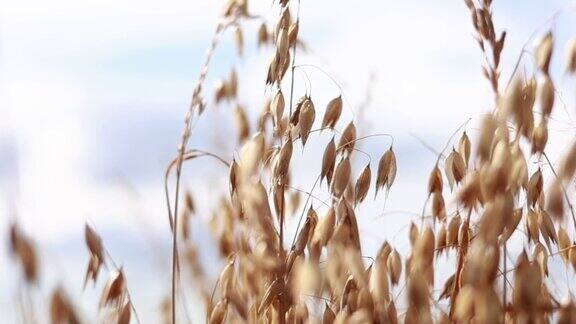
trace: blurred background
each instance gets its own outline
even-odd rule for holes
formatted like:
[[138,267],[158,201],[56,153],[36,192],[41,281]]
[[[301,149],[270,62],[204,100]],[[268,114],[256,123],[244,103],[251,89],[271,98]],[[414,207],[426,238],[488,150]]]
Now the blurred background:
[[[97,318],[97,300],[105,278],[104,274],[96,288],[81,289],[88,258],[84,242],[84,225],[87,221],[98,231],[115,261],[124,267],[134,304],[145,324],[159,321],[160,301],[169,294],[170,270],[170,235],[163,189],[164,169],[175,155],[192,90],[225,1],[126,0],[72,1],[4,0],[0,2],[0,266],[0,313],[6,322],[18,322],[17,292],[24,282],[7,249],[7,228],[15,219],[36,244],[41,258],[41,284],[31,294],[40,315],[45,310],[47,293],[61,284],[79,305],[85,318]],[[297,64],[313,64],[329,74],[332,79],[316,68],[297,69],[295,97],[310,93],[320,112],[329,100],[343,92],[344,106],[340,129],[353,117],[361,136],[378,132],[394,135],[394,147],[398,160],[398,176],[386,202],[382,196],[357,211],[365,254],[370,256],[387,239],[402,252],[407,249],[406,225],[420,213],[426,197],[426,179],[437,158],[427,146],[440,152],[453,132],[471,117],[466,129],[472,138],[476,136],[475,123],[493,104],[491,91],[481,72],[482,55],[474,39],[468,10],[460,0],[348,1],[302,0],[299,35],[309,50],[298,53]],[[539,36],[552,27],[558,47],[551,68],[562,102],[551,122],[550,156],[561,153],[574,134],[575,81],[563,75],[563,52],[567,39],[576,35],[573,2],[556,0],[494,1],[496,30],[508,30],[502,65],[502,79],[507,81],[520,52],[535,30]],[[189,147],[210,150],[231,160],[236,148],[232,106],[213,106],[213,84],[234,68],[239,76],[239,97],[254,122],[270,92],[264,85],[271,48],[257,48],[256,35],[260,19],[242,25],[245,41],[243,58],[237,58],[232,33],[226,33],[211,65],[205,95],[208,100],[207,112],[195,123]],[[198,211],[190,229],[206,269],[217,270],[215,251],[206,224],[211,209],[226,190],[227,171],[214,163],[199,160],[184,168],[184,185],[194,196]],[[308,191],[320,169],[319,159],[330,135],[314,136],[306,147],[295,146],[296,186]],[[374,137],[359,144],[372,158],[372,168],[391,142],[387,137]],[[279,14],[270,1],[249,1],[249,10],[272,24]],[[202,318],[202,304],[189,286],[189,308],[197,322]],[[358,155],[354,169],[356,175],[368,161]],[[520,65],[520,70],[533,71],[529,55]],[[551,22],[550,18],[560,8],[571,8]]]

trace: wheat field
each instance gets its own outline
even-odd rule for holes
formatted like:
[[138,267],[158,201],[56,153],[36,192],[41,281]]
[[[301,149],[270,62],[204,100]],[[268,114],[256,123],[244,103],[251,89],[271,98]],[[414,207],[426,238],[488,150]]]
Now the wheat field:
[[[449,3],[463,26],[445,26],[432,40],[418,39],[419,24],[415,32],[390,25],[386,18],[375,23],[383,32],[360,25],[361,34],[306,37],[316,21],[307,19],[306,11],[321,8],[319,16],[338,12],[339,2],[314,4],[299,0],[267,1],[258,13],[247,0],[224,0],[200,61],[193,62],[197,67],[192,89],[174,127],[170,127],[172,149],[163,158],[165,165],[153,167],[162,178],[155,183],[156,207],[137,203],[125,208],[154,214],[153,234],[140,234],[139,248],[157,256],[159,275],[152,274],[151,266],[138,266],[117,256],[122,244],[109,245],[96,217],[81,216],[82,228],[75,228],[83,240],[81,261],[69,269],[42,251],[55,248],[35,237],[16,204],[7,219],[6,242],[10,263],[15,283],[9,304],[16,322],[28,323],[278,323],[576,323],[576,303],[572,285],[576,272],[576,213],[574,205],[576,162],[575,113],[576,31],[561,23],[574,18],[576,6],[557,6],[547,20],[532,23],[526,40],[514,35],[515,30],[506,30],[509,12],[500,14],[499,0],[467,0]],[[341,49],[353,55],[344,70],[367,71],[367,83],[352,85],[336,76],[340,67],[328,65],[331,56],[339,56],[338,47],[325,50],[321,38],[360,39],[391,54],[378,63],[390,70],[389,83],[400,86],[391,94],[371,73],[370,48]],[[476,60],[461,62],[442,51],[446,66],[438,65],[430,46],[474,48]],[[418,73],[410,70],[395,70],[396,60],[407,60],[402,67],[427,68],[430,79],[452,87],[431,95],[438,87],[410,79]],[[447,80],[442,69],[474,71],[475,81]],[[126,149],[129,159],[154,159],[150,154],[136,154],[144,141]],[[123,183],[121,195],[138,196],[139,188]],[[42,273],[55,267],[63,267],[48,284]],[[455,110],[443,109],[442,102],[454,102],[452,97],[462,98]],[[395,107],[389,110],[377,98],[392,96]],[[464,39],[450,40],[449,31],[462,33]],[[436,140],[425,136],[439,130],[444,136]],[[415,53],[402,52],[407,43],[413,43]],[[411,116],[403,104],[417,106]],[[420,150],[405,147],[408,138]],[[106,209],[96,202],[90,210]],[[349,88],[362,88],[350,96]],[[340,20],[355,14],[347,11]],[[438,99],[440,107],[428,105]],[[155,293],[142,293],[145,286]]]

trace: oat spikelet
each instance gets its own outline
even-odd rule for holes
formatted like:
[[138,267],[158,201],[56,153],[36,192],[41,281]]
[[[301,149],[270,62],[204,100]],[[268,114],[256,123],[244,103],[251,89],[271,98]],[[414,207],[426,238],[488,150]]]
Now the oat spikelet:
[[288,55],[289,43],[288,34],[288,30],[285,28],[280,28],[277,39],[276,44],[277,48],[277,52],[276,53],[277,57],[282,58]]
[[434,191],[432,195],[433,200],[432,201],[432,214],[436,219],[440,220],[444,220],[446,217],[446,209],[444,199],[442,193],[438,191]]
[[517,208],[519,209],[514,210],[510,218],[505,225],[504,230],[500,238],[500,242],[507,242],[508,240],[516,230],[521,220],[523,215],[522,210],[522,208]]
[[551,32],[548,32],[545,36],[541,38],[536,47],[536,62],[538,69],[546,73],[548,73],[549,68],[551,59],[554,42],[553,36]]
[[402,268],[400,255],[397,250],[393,250],[388,256],[387,261],[387,265],[390,270],[389,275],[390,273],[390,279],[393,285],[397,285],[400,279]]
[[69,299],[66,295],[61,288],[56,288],[53,292],[50,299],[50,309],[51,323],[56,324],[76,324],[80,323],[79,319],[73,306]]
[[538,220],[538,216],[534,211],[533,209],[529,209],[527,213],[526,222],[526,226],[528,238],[528,241],[539,242],[539,233]]
[[550,216],[545,210],[540,209],[538,214],[539,218],[538,222],[540,227],[540,231],[548,245],[551,242],[555,244],[557,243],[558,239],[554,225]]
[[349,182],[351,170],[351,166],[349,158],[345,157],[346,158],[341,159],[334,171],[334,174],[332,179],[331,188],[332,194],[336,197],[341,197],[345,190]]
[[290,26],[288,30],[288,39],[290,47],[293,47],[296,42],[297,42],[299,28],[299,24],[297,21],[290,25]]
[[440,254],[446,249],[447,245],[447,233],[446,224],[442,223],[436,235],[436,244],[435,248],[438,254]]
[[370,273],[369,282],[369,288],[372,295],[375,300],[378,304],[384,304],[390,301],[390,296],[388,280],[388,269],[386,264],[386,260],[381,258],[377,258],[374,263]]
[[375,191],[375,197],[380,189],[385,186],[389,191],[395,179],[397,167],[396,166],[396,158],[391,146],[383,155],[379,160],[377,176]]
[[228,300],[226,299],[221,299],[216,305],[212,311],[209,321],[210,324],[220,324],[224,323],[225,317],[226,319],[228,304]]
[[438,192],[442,192],[443,186],[443,182],[441,173],[438,167],[439,166],[435,166],[433,170],[431,172],[429,176],[428,183],[428,194],[430,195],[435,192],[438,191]]
[[229,182],[229,186],[230,196],[232,197],[235,192],[237,191],[238,187],[237,178],[238,180],[239,172],[239,166],[238,164],[234,159],[231,164],[230,163],[228,182]]
[[369,186],[370,188],[370,183],[371,175],[370,164],[368,164],[363,170],[356,182],[355,189],[355,195],[354,204],[356,205],[364,200],[368,192]]
[[523,93],[522,92],[522,81],[523,77],[517,76],[512,79],[510,86],[507,88],[501,104],[503,108],[500,112],[502,113],[504,118],[513,117],[516,121],[520,119],[519,116],[521,116],[522,112]]
[[570,239],[565,229],[561,227],[560,226],[557,232],[558,242],[558,248],[561,252],[560,253],[566,262],[567,261],[569,260],[569,253],[567,249],[572,245],[570,241]]
[[494,136],[496,131],[496,121],[492,115],[484,116],[481,126],[481,131],[477,153],[481,161],[485,161],[489,159],[492,147],[493,141]]
[[569,181],[574,175],[576,171],[576,143],[573,143],[567,155],[563,159],[558,171],[558,176],[565,181]]
[[122,307],[118,315],[118,319],[117,323],[120,324],[128,324],[130,323],[131,313],[131,307],[130,302],[126,302]]
[[285,178],[288,174],[289,167],[293,149],[292,139],[289,137],[281,148],[277,158],[273,173],[275,178],[280,180]]
[[247,115],[245,110],[242,106],[238,105],[237,105],[234,111],[234,116],[236,124],[237,130],[237,134],[238,142],[241,143],[245,141],[248,137],[250,133],[250,129]]
[[36,251],[30,239],[23,234],[17,226],[16,224],[12,224],[10,227],[9,237],[10,235],[10,251],[19,261],[22,267],[24,274],[27,283],[37,283],[39,274],[38,257]]
[[543,179],[542,174],[539,168],[530,178],[527,189],[527,196],[528,202],[532,207],[536,204],[540,197],[542,193],[543,185]]
[[258,314],[262,314],[265,309],[270,305],[277,296],[283,289],[283,285],[280,281],[279,279],[275,279],[268,287],[264,295],[258,308]]
[[244,45],[244,39],[242,31],[240,27],[238,26],[237,25],[234,29],[234,39],[238,55],[239,56],[241,57],[243,55]]
[[572,75],[576,74],[576,38],[572,38],[568,43],[566,53],[567,53],[566,58],[566,71]]
[[269,36],[266,24],[263,22],[260,26],[258,30],[257,38],[258,42],[258,47],[268,44],[269,40]]
[[534,116],[533,109],[536,97],[536,79],[533,77],[526,81],[522,89],[522,97],[521,108],[518,115],[516,116],[518,127],[521,128],[522,135],[529,139],[533,131],[534,125]]
[[465,166],[468,166],[471,152],[471,144],[466,132],[464,132],[459,140],[458,151],[463,158],[465,163]]
[[330,207],[327,212],[325,216],[321,219],[316,227],[314,232],[312,241],[320,243],[322,246],[326,246],[332,235],[334,231],[335,223],[336,219],[336,215],[334,207]]
[[301,97],[300,97],[296,103],[295,108],[295,110],[294,108],[292,114],[290,117],[290,124],[295,125],[293,126],[298,126],[299,121],[299,117],[301,109],[306,101],[307,101],[309,96],[305,95]]
[[458,237],[459,229],[461,224],[461,220],[459,216],[456,216],[451,218],[448,224],[447,234],[446,235],[446,244],[450,247],[455,247],[458,243]]
[[100,301],[100,308],[109,305],[117,305],[119,301],[123,298],[125,291],[126,286],[125,279],[122,269],[111,275],[102,293]]
[[445,161],[445,172],[449,182],[450,189],[452,189],[455,183],[458,184],[462,181],[466,172],[466,165],[464,160],[460,153],[454,150],[448,155]]
[[546,146],[548,139],[548,133],[547,120],[543,119],[540,123],[534,130],[532,136],[532,153],[542,153]]
[[240,162],[238,166],[239,171],[238,173],[239,177],[236,177],[235,181],[237,184],[239,180],[241,184],[245,180],[256,175],[261,162],[262,157],[264,153],[265,143],[265,139],[263,133],[258,132],[248,141],[244,144],[240,151]]
[[283,115],[285,107],[285,102],[284,97],[281,90],[279,88],[270,106],[270,109],[273,116],[273,120],[275,124],[276,125],[277,125],[281,122]]
[[449,298],[451,295],[454,288],[455,279],[455,275],[453,273],[445,282],[442,291],[439,297],[440,301],[442,299]]
[[554,104],[555,98],[555,93],[553,81],[551,79],[548,75],[543,75],[538,81],[538,95],[540,99],[540,103],[543,116],[546,118],[550,116]]
[[97,279],[99,271],[101,266],[104,262],[104,258],[103,247],[101,239],[95,231],[87,224],[85,226],[85,241],[88,248],[90,254],[90,258],[87,269],[84,282],[84,286],[87,284],[88,280],[92,280],[95,283]]
[[227,99],[226,85],[222,80],[218,80],[214,88],[214,99],[216,103],[217,104],[226,99]]
[[336,148],[333,136],[331,140],[327,145],[325,149],[323,154],[321,171],[320,182],[326,177],[328,183],[331,183],[331,180],[335,164],[336,156]]
[[466,173],[466,164],[464,159],[460,153],[456,152],[455,151],[454,160],[453,158],[452,172],[454,176],[454,178],[457,184],[459,184],[463,179]]
[[350,122],[343,131],[341,136],[337,147],[337,151],[345,151],[349,154],[351,154],[354,148],[356,139],[356,128],[352,121]]
[[562,191],[562,185],[560,180],[555,180],[550,187],[548,191],[547,202],[547,210],[557,219],[562,219],[564,216],[564,199]]
[[336,316],[334,312],[330,307],[326,301],[325,303],[325,307],[323,315],[323,324],[330,324],[334,323]]
[[305,145],[309,134],[314,122],[315,118],[315,112],[314,105],[311,99],[309,97],[303,104],[298,118],[299,134],[302,140],[303,145]]
[[229,74],[228,79],[226,83],[226,91],[227,97],[232,98],[236,98],[237,94],[238,84],[238,78],[235,69],[232,69]]
[[334,129],[334,128],[340,117],[342,110],[342,98],[340,94],[339,96],[331,100],[327,105],[323,119],[321,128],[327,128]]

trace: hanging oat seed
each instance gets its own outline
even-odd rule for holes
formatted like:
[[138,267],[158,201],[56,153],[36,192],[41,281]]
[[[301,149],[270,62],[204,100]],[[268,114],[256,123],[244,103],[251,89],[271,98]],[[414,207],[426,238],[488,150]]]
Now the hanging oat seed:
[[333,129],[338,121],[342,111],[342,99],[341,95],[330,101],[327,105],[323,119],[321,128],[327,128]]
[[300,136],[302,140],[303,145],[305,145],[308,138],[309,133],[312,128],[315,118],[315,112],[314,105],[311,99],[309,97],[302,105],[299,116],[298,121],[298,125],[300,128]]

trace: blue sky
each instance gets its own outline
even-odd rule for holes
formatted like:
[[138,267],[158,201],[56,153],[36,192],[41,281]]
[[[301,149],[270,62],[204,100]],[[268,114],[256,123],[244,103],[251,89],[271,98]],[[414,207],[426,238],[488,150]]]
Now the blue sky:
[[[138,277],[138,268],[155,262],[147,247],[145,232],[165,247],[168,234],[161,184],[164,168],[174,153],[194,82],[220,11],[221,1],[118,1],[25,0],[0,3],[0,195],[7,198],[0,202],[0,239],[5,236],[10,201],[16,205],[20,223],[40,244],[51,247],[47,255],[57,255],[63,267],[72,266],[83,268],[87,258],[80,243],[84,221],[95,223],[112,251],[126,264],[129,279]],[[450,0],[433,1],[409,0],[399,1],[319,1],[302,1],[301,34],[312,50],[307,54],[299,55],[298,62],[318,65],[330,73],[344,88],[346,120],[357,115],[351,111],[363,100],[370,74],[377,76],[371,87],[374,102],[366,111],[360,132],[385,132],[395,135],[399,167],[397,182],[390,195],[386,210],[420,211],[425,195],[423,182],[436,158],[416,140],[417,136],[439,150],[454,130],[471,117],[470,132],[474,136],[474,120],[489,109],[492,93],[481,75],[479,50],[473,39],[468,13],[462,1]],[[263,83],[269,52],[255,50],[256,22],[244,25],[247,50],[243,60],[234,59],[230,35],[225,37],[211,67],[206,96],[211,97],[211,85],[233,66],[240,72],[240,93],[254,117],[267,94]],[[494,1],[496,28],[508,30],[507,44],[503,54],[503,78],[508,79],[509,69],[529,35],[559,8],[575,5],[568,1]],[[552,128],[557,130],[552,150],[560,152],[574,116],[574,81],[562,75],[563,45],[576,31],[573,9],[558,19],[555,29],[559,51],[553,62],[554,78],[559,81],[569,113],[559,112]],[[228,140],[234,131],[228,107],[211,107],[194,129],[191,147],[214,148],[230,158],[234,151]],[[405,227],[411,216],[402,213],[375,219],[383,204],[381,200],[365,210],[360,225],[366,234],[368,254],[384,240]],[[207,202],[199,208],[205,212],[217,198],[205,185],[224,184],[221,171],[202,161],[186,171],[185,184],[193,189],[194,195]],[[317,138],[305,150],[299,167],[300,187],[309,188],[319,166],[313,167],[320,149],[329,138]],[[320,73],[306,69],[312,82],[312,93],[319,108],[338,93],[337,87]],[[140,302],[152,304],[166,291],[161,284],[144,287]],[[376,160],[390,142],[377,138],[361,144]],[[251,1],[252,10],[274,20],[270,1]],[[0,312],[9,307],[10,291],[0,291]],[[50,283],[65,279],[61,272],[48,270]],[[304,93],[302,78],[297,76],[296,94]],[[74,294],[79,294],[78,277],[69,285]],[[167,280],[166,269],[158,268],[158,281]],[[0,275],[0,288],[3,282],[12,280]],[[407,243],[404,237],[398,237],[399,245]],[[86,314],[94,310],[85,302]],[[6,255],[2,251],[0,259],[5,265]]]

